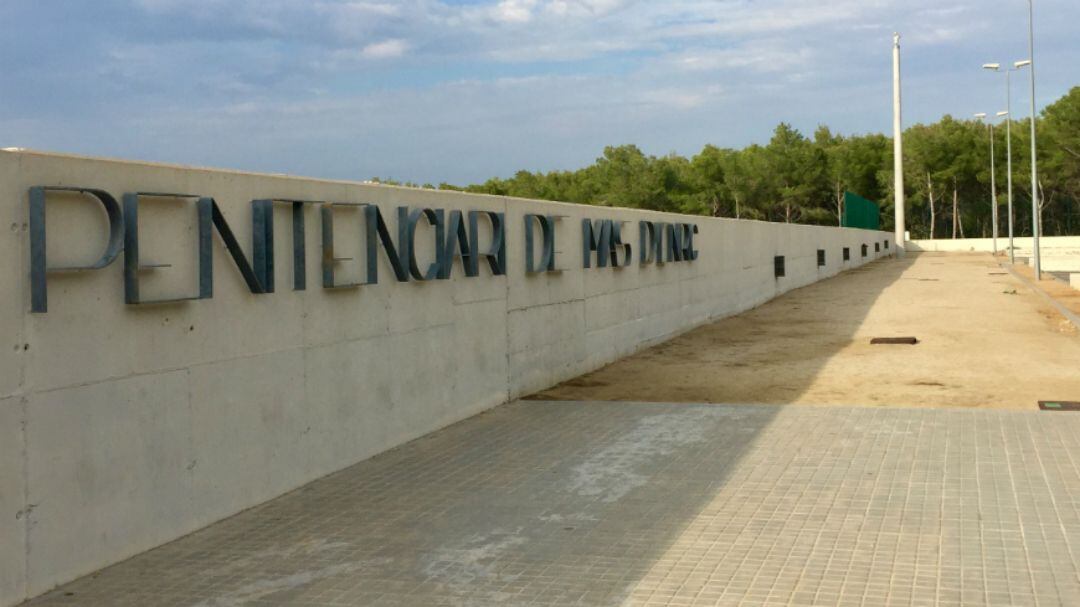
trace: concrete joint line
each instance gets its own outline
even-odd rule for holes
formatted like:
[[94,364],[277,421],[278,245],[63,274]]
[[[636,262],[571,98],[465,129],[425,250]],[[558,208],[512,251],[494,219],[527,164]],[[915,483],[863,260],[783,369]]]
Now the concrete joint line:
[[31,545],[30,538],[32,510],[30,501],[31,493],[29,480],[30,476],[28,433],[29,411],[29,400],[28,396],[21,396],[19,405],[21,410],[20,426],[22,466],[21,471],[23,478],[23,489],[22,510],[24,514],[21,527],[23,532],[23,586],[22,597],[30,598],[30,586],[29,579],[31,568]]
[[552,302],[529,305],[521,307],[513,308],[508,307],[508,314],[522,312],[526,312],[541,308],[553,306],[566,305],[576,303],[583,303],[589,299],[584,297],[582,298],[576,298]]
[[[98,385],[106,383],[151,376],[177,373],[182,372],[190,373],[190,369],[252,359],[295,351],[302,350],[307,346],[297,345],[278,349],[211,360],[183,365],[174,365],[160,368],[134,372],[123,375],[109,375],[96,380],[89,380],[37,390],[33,389],[26,395],[43,395],[55,392]],[[362,341],[370,338],[362,338],[355,340],[344,340],[316,345],[320,347],[353,341]]]
[[999,262],[1000,266],[1005,269],[1014,277],[1018,279],[1052,305],[1055,309],[1078,329],[1080,329],[1080,316],[1074,313],[1047,293],[1036,284],[1030,281],[1025,277],[1021,275],[1012,268],[1010,264]]

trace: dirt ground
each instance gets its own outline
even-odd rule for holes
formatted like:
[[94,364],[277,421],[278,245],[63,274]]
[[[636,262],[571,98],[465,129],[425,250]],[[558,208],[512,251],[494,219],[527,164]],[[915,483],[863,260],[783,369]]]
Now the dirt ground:
[[[884,260],[782,296],[754,310],[697,329],[631,357],[533,396],[537,399],[786,404],[1035,409],[1039,400],[1080,400],[1080,338],[1075,327],[1028,287],[1001,269],[990,255],[921,253],[902,260]],[[872,337],[916,336],[920,342],[914,346],[869,345]]]
[[[1056,300],[1064,305],[1068,309],[1077,314],[1080,314],[1080,290],[1075,289],[1063,282],[1062,280],[1054,278],[1049,274],[1044,272],[1043,280],[1039,282],[1040,288],[1050,295]],[[1034,271],[1030,266],[1018,264],[1015,270],[1030,281],[1035,282]]]

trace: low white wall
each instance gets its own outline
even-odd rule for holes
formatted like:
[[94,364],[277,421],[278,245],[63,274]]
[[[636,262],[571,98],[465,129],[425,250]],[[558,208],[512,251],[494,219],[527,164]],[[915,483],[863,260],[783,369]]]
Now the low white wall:
[[[746,310],[782,293],[891,253],[873,246],[891,240],[888,233],[658,214],[649,212],[21,152],[0,152],[1,236],[0,333],[7,338],[0,350],[0,600],[6,606],[173,539],[448,424],[596,368],[699,324]],[[291,225],[288,206],[275,210],[276,294],[251,294],[215,233],[213,240],[214,298],[153,307],[124,305],[123,255],[104,270],[48,275],[48,312],[30,314],[28,188],[44,185],[93,186],[119,197],[134,191],[180,192],[214,197],[247,254],[251,252],[252,199],[279,198],[377,204],[396,235],[395,206],[506,212],[507,276],[494,276],[484,263],[477,278],[466,278],[457,262],[451,280],[398,283],[381,253],[380,282],[350,291],[321,289],[321,226],[317,207],[306,210],[307,291],[292,291]],[[143,296],[183,295],[192,291],[195,274],[194,205],[146,200],[139,210],[141,260],[173,265],[143,272]],[[82,264],[100,254],[108,234],[101,206],[57,195],[46,206],[49,266]],[[697,261],[644,266],[638,263],[638,220],[697,223]],[[582,218],[626,220],[623,237],[634,246],[634,263],[628,268],[582,268]],[[524,272],[525,213],[563,215],[557,234],[559,273],[528,275]],[[340,264],[341,279],[356,278],[364,262],[360,213],[342,208],[335,225],[335,256],[355,258]],[[786,255],[786,278],[774,278],[775,255]],[[828,252],[825,268],[815,263],[818,248]],[[841,262],[841,247],[851,247],[851,262]],[[423,226],[420,241],[430,241],[431,229]]]
[[[1043,251],[1040,260],[1040,265],[1043,272],[1069,273],[1076,272],[1080,272],[1080,249],[1075,252],[1067,254],[1046,254],[1050,251]],[[1034,267],[1034,257],[1027,257],[1026,260],[1027,265]]]
[[[911,240],[906,245],[907,250],[917,252],[993,252],[993,239],[987,238],[970,238],[962,239]],[[1044,237],[1040,239],[1040,249],[1080,249],[1080,236],[1066,236],[1064,237]],[[1014,238],[1014,244],[1018,254],[1031,251],[1033,246],[1031,237]],[[999,252],[1008,253],[1008,237],[999,237],[997,243]]]

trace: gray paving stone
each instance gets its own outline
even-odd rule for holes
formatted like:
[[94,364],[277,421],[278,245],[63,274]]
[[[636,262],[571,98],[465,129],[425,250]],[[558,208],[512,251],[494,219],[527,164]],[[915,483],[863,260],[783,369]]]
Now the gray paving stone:
[[1080,604],[1080,467],[1080,417],[1063,413],[605,403],[524,402],[505,406],[404,446],[187,537],[58,589],[31,605],[222,607],[244,605],[354,606],[449,605],[1061,605]]

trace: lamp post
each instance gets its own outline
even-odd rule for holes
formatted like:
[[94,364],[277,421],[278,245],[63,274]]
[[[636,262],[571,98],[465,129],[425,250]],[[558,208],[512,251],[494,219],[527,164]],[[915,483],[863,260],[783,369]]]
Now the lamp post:
[[[1038,201],[1039,200],[1036,163],[1035,126],[1034,100],[1032,106],[1033,107],[1031,120],[1032,130],[1032,196],[1033,246],[1033,259],[1038,279],[1041,279],[1041,262],[1039,242],[1040,220],[1040,211]],[[1022,60],[1014,63],[1015,72],[1027,67],[1033,67],[1032,60]]]
[[1034,0],[1028,0],[1029,8],[1029,60],[1016,63],[1017,69],[1026,66],[1030,68],[1031,108],[1031,171],[1033,238],[1033,251],[1034,269],[1036,281],[1041,280],[1041,266],[1040,245],[1039,241],[1041,228],[1041,211],[1039,201],[1040,197],[1038,183],[1037,160],[1036,125],[1037,112],[1035,88],[1034,39],[1034,13],[1033,6]]
[[1006,110],[996,114],[999,118],[1003,117],[1006,119],[1007,139],[1007,169],[1009,173],[1007,177],[1008,185],[1008,229],[1009,245],[1010,263],[1015,263],[1013,239],[1012,182],[1011,126],[1011,110]]
[[903,144],[901,78],[901,62],[900,33],[894,33],[893,61],[894,75],[894,180],[894,223],[896,251],[897,258],[903,258],[906,253],[906,228],[903,162]]
[[[996,258],[998,250],[997,246],[998,232],[998,206],[996,186],[996,177],[995,170],[993,122],[987,119],[990,137],[990,171],[992,198],[992,223],[993,254]],[[979,113],[974,116],[981,121],[988,118],[987,113]]]
[[998,117],[1006,117],[1007,161],[1008,214],[1008,230],[1010,263],[1015,264],[1014,227],[1013,192],[1013,172],[1012,165],[1013,155],[1011,145],[1011,123],[1012,119],[1011,100],[1011,73],[1019,70],[1021,62],[1017,62],[1014,67],[1003,70],[1000,63],[992,63],[984,64],[982,68],[997,72],[1004,71],[1006,78],[1007,106],[1006,111],[998,113]]

